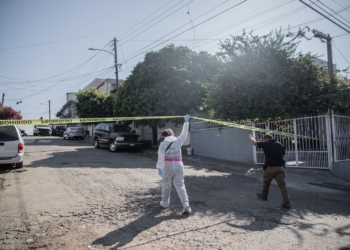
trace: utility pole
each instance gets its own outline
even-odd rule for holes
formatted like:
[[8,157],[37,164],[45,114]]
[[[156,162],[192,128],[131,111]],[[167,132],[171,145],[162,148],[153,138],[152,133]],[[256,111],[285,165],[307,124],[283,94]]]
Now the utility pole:
[[318,31],[314,30],[313,29],[314,37],[319,38],[320,38],[322,42],[322,38],[323,39],[327,41],[327,48],[328,66],[328,71],[331,81],[331,83],[336,84],[336,82],[334,78],[333,64],[332,53],[332,46],[331,42],[332,38],[330,36]]
[[3,92],[2,99],[2,105],[4,105],[4,100],[5,94]]
[[115,37],[114,40],[114,50],[115,54],[114,52],[115,60],[115,68],[116,80],[117,92],[119,89],[119,85],[118,74],[118,70],[117,55],[117,48],[116,43],[117,41]]
[[330,76],[330,78],[333,82],[334,80],[333,63],[332,54],[332,46],[331,42],[332,38],[331,38],[328,33],[326,40],[327,42],[327,48],[328,64],[328,72]]
[[49,119],[51,119],[51,107],[50,100],[48,101],[49,105]]
[[[94,50],[103,51],[108,53],[114,56],[115,63],[115,67],[116,83],[116,89],[118,92],[119,88],[119,83],[118,72],[118,68],[117,51],[117,47],[116,45],[117,41],[115,37],[114,40],[114,53],[111,52],[103,49],[98,49],[90,48],[87,50]],[[108,91],[108,87],[107,85],[107,89]]]

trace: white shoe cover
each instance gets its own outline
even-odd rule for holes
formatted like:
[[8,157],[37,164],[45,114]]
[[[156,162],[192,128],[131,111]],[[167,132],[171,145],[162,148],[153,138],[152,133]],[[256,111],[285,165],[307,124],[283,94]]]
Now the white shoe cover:
[[162,206],[164,208],[168,208],[169,206],[170,205],[162,201],[160,201],[160,206]]
[[183,203],[183,214],[190,214],[192,211],[190,207],[188,202],[184,202],[186,203]]

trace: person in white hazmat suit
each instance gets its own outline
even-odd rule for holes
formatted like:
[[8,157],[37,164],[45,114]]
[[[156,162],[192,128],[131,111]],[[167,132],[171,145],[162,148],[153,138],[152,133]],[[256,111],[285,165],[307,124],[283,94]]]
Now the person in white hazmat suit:
[[159,175],[162,177],[162,190],[160,206],[164,208],[168,208],[170,204],[171,184],[172,180],[180,199],[183,206],[183,213],[187,214],[191,213],[191,209],[189,205],[189,201],[184,182],[184,169],[183,165],[182,160],[181,148],[187,137],[189,126],[189,121],[191,117],[188,113],[185,117],[185,122],[180,136],[176,137],[171,129],[167,129],[162,132],[162,136],[165,137],[164,141],[160,144],[158,152],[158,158],[157,167]]

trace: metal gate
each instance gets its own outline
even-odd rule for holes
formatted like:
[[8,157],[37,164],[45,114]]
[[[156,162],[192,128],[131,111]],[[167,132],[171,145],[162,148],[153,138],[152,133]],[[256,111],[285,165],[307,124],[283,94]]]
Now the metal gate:
[[350,117],[346,116],[332,115],[332,128],[334,145],[334,160],[335,162],[342,161],[349,161],[350,159]]
[[[285,157],[286,163],[286,167],[313,168],[324,169],[330,168],[332,163],[332,149],[331,136],[330,115],[323,115],[325,116],[306,117],[280,121],[272,121],[253,124],[254,127],[278,131],[298,135],[308,136],[313,138],[317,138],[317,140],[301,138],[296,136],[290,137],[278,135],[274,135],[274,138],[285,146],[286,153]],[[265,160],[264,154],[262,150],[255,147],[253,147],[254,153],[254,159],[256,164],[264,164]],[[257,132],[253,132],[254,136],[257,141],[263,141],[263,137],[265,133]]]

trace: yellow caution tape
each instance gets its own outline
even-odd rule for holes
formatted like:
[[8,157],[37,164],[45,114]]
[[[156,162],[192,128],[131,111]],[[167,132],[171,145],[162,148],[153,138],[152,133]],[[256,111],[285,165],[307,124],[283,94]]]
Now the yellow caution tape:
[[[48,119],[26,120],[0,120],[0,126],[13,125],[49,125],[66,124],[89,123],[109,122],[130,121],[148,120],[155,119],[173,119],[182,118],[185,116],[150,116],[146,117],[120,117],[98,118],[79,118],[57,119]],[[238,124],[233,122],[228,122],[209,119],[197,117],[190,117],[193,119],[219,124],[224,126],[236,128],[253,131],[285,136],[290,137],[296,137],[300,138],[317,140],[328,141],[325,140],[308,136],[300,135],[273,130],[263,129],[245,125]]]
[[130,121],[142,120],[155,119],[169,119],[182,118],[185,116],[151,116],[147,117],[120,117],[98,118],[79,118],[57,119],[47,119],[25,120],[0,120],[0,126],[13,125],[48,125],[67,124],[88,123],[109,122]]
[[[308,136],[298,135],[290,133],[283,132],[274,130],[263,129],[245,125],[243,125],[231,122],[220,121],[203,118],[195,117],[191,117],[191,118],[203,121],[208,122],[214,123],[222,125],[229,127],[232,127],[241,129],[253,131],[266,133],[278,135],[281,135],[289,137],[295,137],[308,139],[321,140],[323,139],[316,138]],[[325,141],[327,141],[328,140],[324,140]]]

